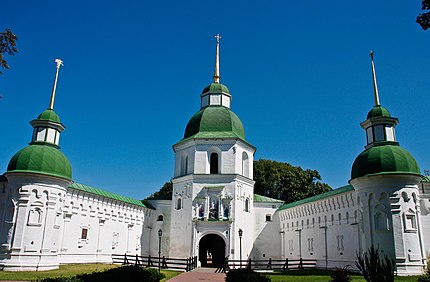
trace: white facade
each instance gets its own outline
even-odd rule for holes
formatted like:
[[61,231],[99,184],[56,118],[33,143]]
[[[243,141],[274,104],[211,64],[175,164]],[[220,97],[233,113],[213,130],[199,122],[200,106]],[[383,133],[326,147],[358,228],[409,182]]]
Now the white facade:
[[[146,203],[76,183],[72,183],[70,171],[51,172],[19,169],[6,172],[0,180],[0,267],[6,270],[49,270],[68,263],[112,263],[112,254],[125,254],[157,257],[160,251],[161,256],[176,258],[198,257],[198,265],[222,266],[226,257],[231,260],[264,259],[293,259],[302,258],[315,259],[319,268],[330,268],[347,265],[355,267],[356,256],[374,246],[396,262],[397,273],[402,275],[421,274],[426,267],[426,259],[430,254],[430,182],[428,178],[422,184],[417,166],[406,173],[395,171],[362,174],[352,178],[349,186],[286,205],[281,201],[254,194],[253,166],[255,147],[245,141],[243,126],[238,118],[230,109],[231,95],[226,87],[219,84],[219,69],[215,81],[201,93],[201,110],[189,121],[184,138],[173,146],[175,161],[173,176],[173,193],[171,199],[151,199]],[[389,146],[398,146],[393,132],[398,120],[376,104],[374,110],[362,125],[367,134],[367,150],[379,146],[384,142]],[[41,114],[46,116],[32,121],[34,131],[31,145],[42,146],[63,162],[68,160],[57,152],[60,132],[64,129],[54,111],[50,109]],[[397,150],[409,159],[409,164],[416,160]]]

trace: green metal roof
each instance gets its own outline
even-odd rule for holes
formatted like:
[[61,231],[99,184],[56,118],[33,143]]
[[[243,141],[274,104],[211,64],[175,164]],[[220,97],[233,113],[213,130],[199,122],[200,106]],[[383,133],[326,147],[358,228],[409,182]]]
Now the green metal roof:
[[268,197],[262,195],[254,194],[253,197],[253,201],[256,202],[262,202],[279,203],[283,203],[284,201]]
[[6,172],[25,172],[42,174],[47,175],[64,178],[68,180],[72,180],[72,169],[69,161],[65,155],[59,150],[57,146],[53,146],[44,144],[32,144],[22,149],[15,154],[10,161]]
[[352,167],[351,175],[351,179],[367,175],[384,174],[411,174],[420,175],[420,170],[416,161],[408,151],[396,145],[383,145],[372,147],[362,152],[355,160]]
[[214,93],[222,93],[222,92],[230,94],[229,90],[225,85],[218,83],[211,83],[203,89],[202,94],[209,92]]
[[287,204],[282,205],[278,210],[282,210],[290,208],[309,203],[313,202],[327,198],[337,195],[345,193],[351,191],[355,190],[354,189],[352,185],[346,185],[328,192],[323,193],[307,198],[294,202]]
[[430,181],[430,176],[426,175],[425,177],[424,175],[421,181],[423,183],[429,183]]
[[58,123],[61,123],[59,116],[53,111],[55,110],[47,109],[40,114],[37,119],[42,120],[47,120]]
[[221,106],[209,106],[202,109],[191,117],[186,127],[186,128],[183,140],[192,138],[199,139],[222,138],[238,138],[245,141],[245,137],[244,128],[238,116],[228,108]]
[[78,183],[74,182],[76,183],[73,183],[69,186],[70,188],[78,190],[92,194],[101,196],[126,203],[127,203],[143,207],[147,207],[142,203],[142,201],[110,192],[101,189],[88,186],[83,184]]
[[367,120],[368,119],[376,117],[390,117],[390,115],[389,111],[385,108],[379,105],[378,106],[374,106],[374,108],[368,112],[367,116]]

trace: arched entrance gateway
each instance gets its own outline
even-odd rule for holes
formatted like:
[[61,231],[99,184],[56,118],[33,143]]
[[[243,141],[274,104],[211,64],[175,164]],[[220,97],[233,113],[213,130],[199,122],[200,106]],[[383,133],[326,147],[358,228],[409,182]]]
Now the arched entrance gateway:
[[219,235],[213,234],[209,234],[200,239],[199,246],[199,260],[202,267],[222,267],[224,262],[225,256],[225,243],[223,239]]

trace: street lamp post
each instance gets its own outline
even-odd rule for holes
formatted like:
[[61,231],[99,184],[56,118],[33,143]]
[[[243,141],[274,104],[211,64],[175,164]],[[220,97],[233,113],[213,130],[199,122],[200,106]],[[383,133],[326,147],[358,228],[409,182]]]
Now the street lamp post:
[[239,229],[238,234],[239,232],[240,246],[240,267],[242,267],[242,240],[243,230],[241,229]]
[[158,264],[159,272],[161,272],[161,267],[160,263],[161,257],[161,243],[162,231],[160,228],[158,231],[159,242],[158,255]]

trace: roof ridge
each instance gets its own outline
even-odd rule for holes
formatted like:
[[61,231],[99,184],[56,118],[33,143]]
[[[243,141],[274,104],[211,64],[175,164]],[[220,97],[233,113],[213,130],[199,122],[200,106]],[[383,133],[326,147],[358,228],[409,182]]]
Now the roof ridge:
[[345,193],[351,191],[355,190],[354,189],[352,185],[345,185],[327,192],[326,192],[319,194],[303,199],[290,203],[282,205],[278,210],[282,210],[290,208],[309,203],[328,198],[328,197]]
[[92,194],[101,196],[115,200],[139,206],[146,207],[142,202],[141,200],[136,199],[126,196],[125,196],[112,192],[98,188],[75,182],[70,185],[69,184],[69,188],[75,189]]

